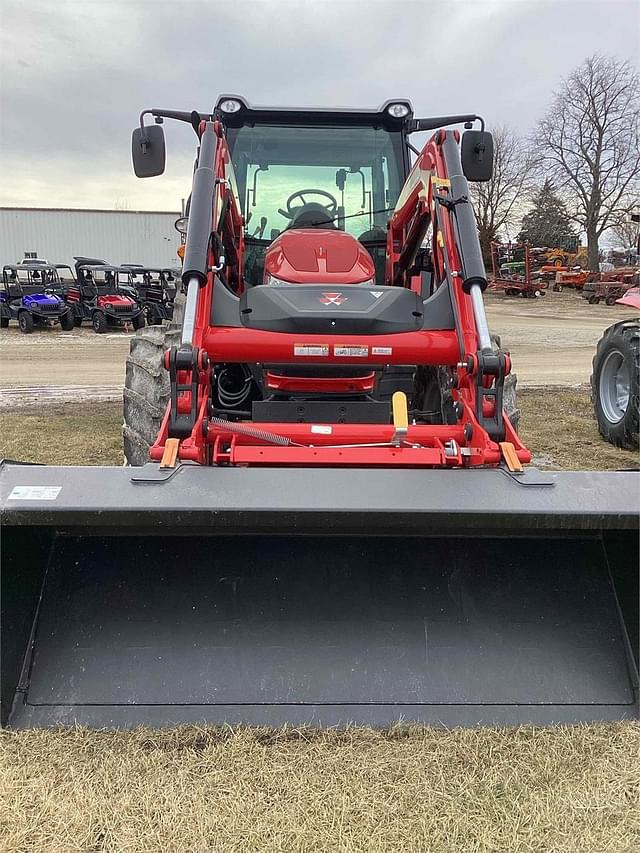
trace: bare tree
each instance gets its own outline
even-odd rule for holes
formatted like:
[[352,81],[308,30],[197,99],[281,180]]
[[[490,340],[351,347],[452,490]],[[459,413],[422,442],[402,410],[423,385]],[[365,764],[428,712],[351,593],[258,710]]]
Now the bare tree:
[[[633,219],[631,212],[611,229],[620,246],[637,251],[640,244],[640,216],[636,214]],[[630,211],[640,211],[640,202],[631,200],[624,205]]]
[[528,195],[534,163],[525,143],[506,125],[501,125],[493,130],[494,146],[494,167],[492,179],[485,183],[471,184],[482,252],[486,261],[491,256],[490,243],[497,240],[500,230],[519,221],[522,215],[522,205]]
[[637,73],[630,62],[595,54],[573,71],[556,93],[548,113],[538,124],[536,140],[542,151],[542,167],[546,176],[552,178],[560,191],[564,192],[572,218],[587,235],[589,268],[598,271],[598,241],[604,231],[615,226],[628,217],[630,196],[637,194],[640,165],[640,103]]

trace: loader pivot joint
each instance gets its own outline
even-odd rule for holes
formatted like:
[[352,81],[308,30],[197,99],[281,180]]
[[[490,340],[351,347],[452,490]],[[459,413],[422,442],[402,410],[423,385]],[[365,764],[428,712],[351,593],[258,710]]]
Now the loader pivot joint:
[[[183,345],[179,347],[172,347],[167,353],[168,367],[170,379],[170,411],[168,429],[169,438],[186,439],[191,435],[197,419],[198,386],[199,378],[199,348],[188,345]],[[178,402],[181,395],[190,392],[190,407],[188,412],[179,412]],[[179,378],[179,373],[186,374],[186,380]]]
[[458,198],[454,198],[438,193],[434,193],[434,198],[449,211],[455,210],[456,205],[468,203],[469,200],[467,195],[462,195]]
[[[503,416],[503,399],[504,381],[508,366],[505,352],[488,352],[478,351],[476,355],[477,362],[476,383],[476,416],[479,422],[493,440],[499,442],[504,440],[505,434],[505,428]],[[493,415],[484,415],[484,400],[493,403]],[[487,387],[484,380],[488,377],[494,377],[494,381]]]

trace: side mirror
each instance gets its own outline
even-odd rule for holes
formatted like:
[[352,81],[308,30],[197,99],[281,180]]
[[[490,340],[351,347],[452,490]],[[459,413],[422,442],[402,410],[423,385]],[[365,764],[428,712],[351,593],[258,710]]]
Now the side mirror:
[[178,218],[174,223],[175,230],[183,236],[186,236],[187,232],[188,224],[188,216]]
[[148,125],[143,128],[137,126],[132,135],[132,158],[134,170],[137,177],[144,178],[157,176],[164,173],[166,157],[165,141],[163,129],[160,125]]
[[463,173],[469,182],[485,182],[491,180],[493,173],[493,138],[490,132],[479,130],[468,130],[462,135],[461,157]]

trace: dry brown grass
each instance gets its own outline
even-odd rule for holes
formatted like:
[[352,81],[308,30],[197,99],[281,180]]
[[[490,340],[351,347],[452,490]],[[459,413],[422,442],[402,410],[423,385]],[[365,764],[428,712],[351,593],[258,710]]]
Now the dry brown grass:
[[45,414],[34,414],[33,408],[4,411],[0,414],[0,457],[53,465],[121,465],[123,461],[121,428],[122,422],[122,407],[120,403],[81,403],[48,407]]
[[[121,425],[122,420],[120,403],[84,403],[78,412],[74,403],[47,409],[47,416],[33,414],[32,408],[0,413],[0,456],[50,464],[122,465]],[[518,394],[518,404],[522,412],[520,431],[524,442],[534,453],[534,463],[541,467],[578,470],[613,470],[638,466],[638,454],[613,448],[599,436],[593,415],[588,388],[523,390]]]
[[619,449],[604,441],[599,434],[594,416],[588,387],[583,387],[576,389],[559,389],[521,390],[518,395],[518,405],[522,413],[519,430],[521,438],[534,454],[534,462],[538,467],[571,470],[615,470],[639,467],[639,453]]
[[438,730],[416,727],[377,731],[362,728],[342,731],[183,728],[163,731],[89,732],[85,730],[5,732],[0,736],[0,849],[7,851],[204,851],[410,851],[482,853],[533,851],[568,853],[624,853],[640,849],[640,724],[630,724],[507,730]]
[[[416,727],[377,731],[362,729],[335,731],[182,728],[163,731],[110,732],[85,730],[0,732],[0,851],[145,853],[151,851],[397,851],[448,853],[630,853],[640,850],[640,723],[508,730],[483,729],[447,731]],[[80,415],[71,415],[67,406],[46,417],[19,412],[0,415],[0,455],[58,464],[121,464],[119,406],[85,405]],[[588,390],[524,391],[520,396],[524,442],[552,468],[625,468],[637,463],[636,455],[614,449],[599,438],[591,413]]]

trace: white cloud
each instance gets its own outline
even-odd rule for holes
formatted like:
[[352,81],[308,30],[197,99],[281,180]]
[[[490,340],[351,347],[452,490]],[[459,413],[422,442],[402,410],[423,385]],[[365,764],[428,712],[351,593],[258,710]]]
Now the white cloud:
[[188,129],[167,125],[169,168],[164,178],[136,182],[130,171],[129,138],[141,109],[150,106],[210,109],[220,91],[237,91],[254,103],[309,105],[377,105],[390,96],[410,97],[421,115],[477,110],[491,122],[507,121],[525,133],[542,113],[561,77],[589,54],[602,49],[626,58],[638,53],[637,3],[632,0],[333,0],[111,0],[2,0],[0,60],[0,204],[108,206],[125,197],[133,208],[175,208],[181,196],[188,194],[195,139]]

